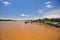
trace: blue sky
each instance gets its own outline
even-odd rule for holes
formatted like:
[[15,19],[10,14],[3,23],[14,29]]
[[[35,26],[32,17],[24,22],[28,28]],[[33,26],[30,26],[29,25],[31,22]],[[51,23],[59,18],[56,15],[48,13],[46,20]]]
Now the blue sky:
[[48,17],[49,18],[55,18],[60,17],[60,7],[59,3],[60,5],[60,0],[0,0],[0,18],[6,18],[19,19],[35,19]]

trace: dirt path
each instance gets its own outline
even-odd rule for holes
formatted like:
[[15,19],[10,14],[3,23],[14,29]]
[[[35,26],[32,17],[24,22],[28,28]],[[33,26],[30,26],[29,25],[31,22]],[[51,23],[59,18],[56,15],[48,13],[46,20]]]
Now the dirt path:
[[10,22],[6,21],[8,22],[0,22],[0,33],[1,37],[0,35],[0,40],[58,40],[60,35],[60,29],[59,28],[55,28],[46,24],[40,23],[29,23],[25,24],[24,22],[15,21],[17,22],[13,21],[15,22],[11,21]]

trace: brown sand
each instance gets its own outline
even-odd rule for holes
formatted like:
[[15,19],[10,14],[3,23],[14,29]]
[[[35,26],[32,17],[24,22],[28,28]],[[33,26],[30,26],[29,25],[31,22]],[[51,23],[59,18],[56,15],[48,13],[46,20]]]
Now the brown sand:
[[25,24],[24,22],[14,21],[0,21],[0,40],[58,40],[60,35],[59,36],[60,30],[60,28],[56,28],[42,23],[29,23]]

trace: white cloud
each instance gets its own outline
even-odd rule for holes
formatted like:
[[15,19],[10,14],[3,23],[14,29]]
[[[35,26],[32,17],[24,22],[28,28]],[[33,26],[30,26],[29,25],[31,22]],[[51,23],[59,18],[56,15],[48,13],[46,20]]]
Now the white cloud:
[[19,15],[23,17],[28,17],[28,15],[24,14]]
[[43,10],[38,10],[38,13],[43,13],[45,11]]
[[44,14],[42,18],[60,18],[60,9],[56,9],[58,10],[49,11],[51,12],[46,12],[45,15]]
[[46,2],[45,3],[46,7],[48,8],[52,8],[53,6],[50,1]]
[[11,4],[10,2],[5,1],[3,2],[4,6],[7,6]]
[[43,17],[48,18],[60,18],[60,15],[54,15],[50,14],[52,15],[46,15]]
[[40,19],[40,17],[39,17],[34,17],[30,19],[35,20]]
[[50,4],[46,5],[47,8],[51,8],[54,7]]
[[49,1],[47,2],[44,3],[46,4],[51,4],[51,2]]

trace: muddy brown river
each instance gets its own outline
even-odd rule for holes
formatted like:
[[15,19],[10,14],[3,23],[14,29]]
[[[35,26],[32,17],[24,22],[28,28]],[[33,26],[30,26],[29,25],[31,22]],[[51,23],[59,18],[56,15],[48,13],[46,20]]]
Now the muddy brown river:
[[60,28],[56,28],[52,26],[46,24],[40,23],[29,23],[25,24],[24,22],[20,21],[0,21],[0,40],[59,40],[60,36]]

